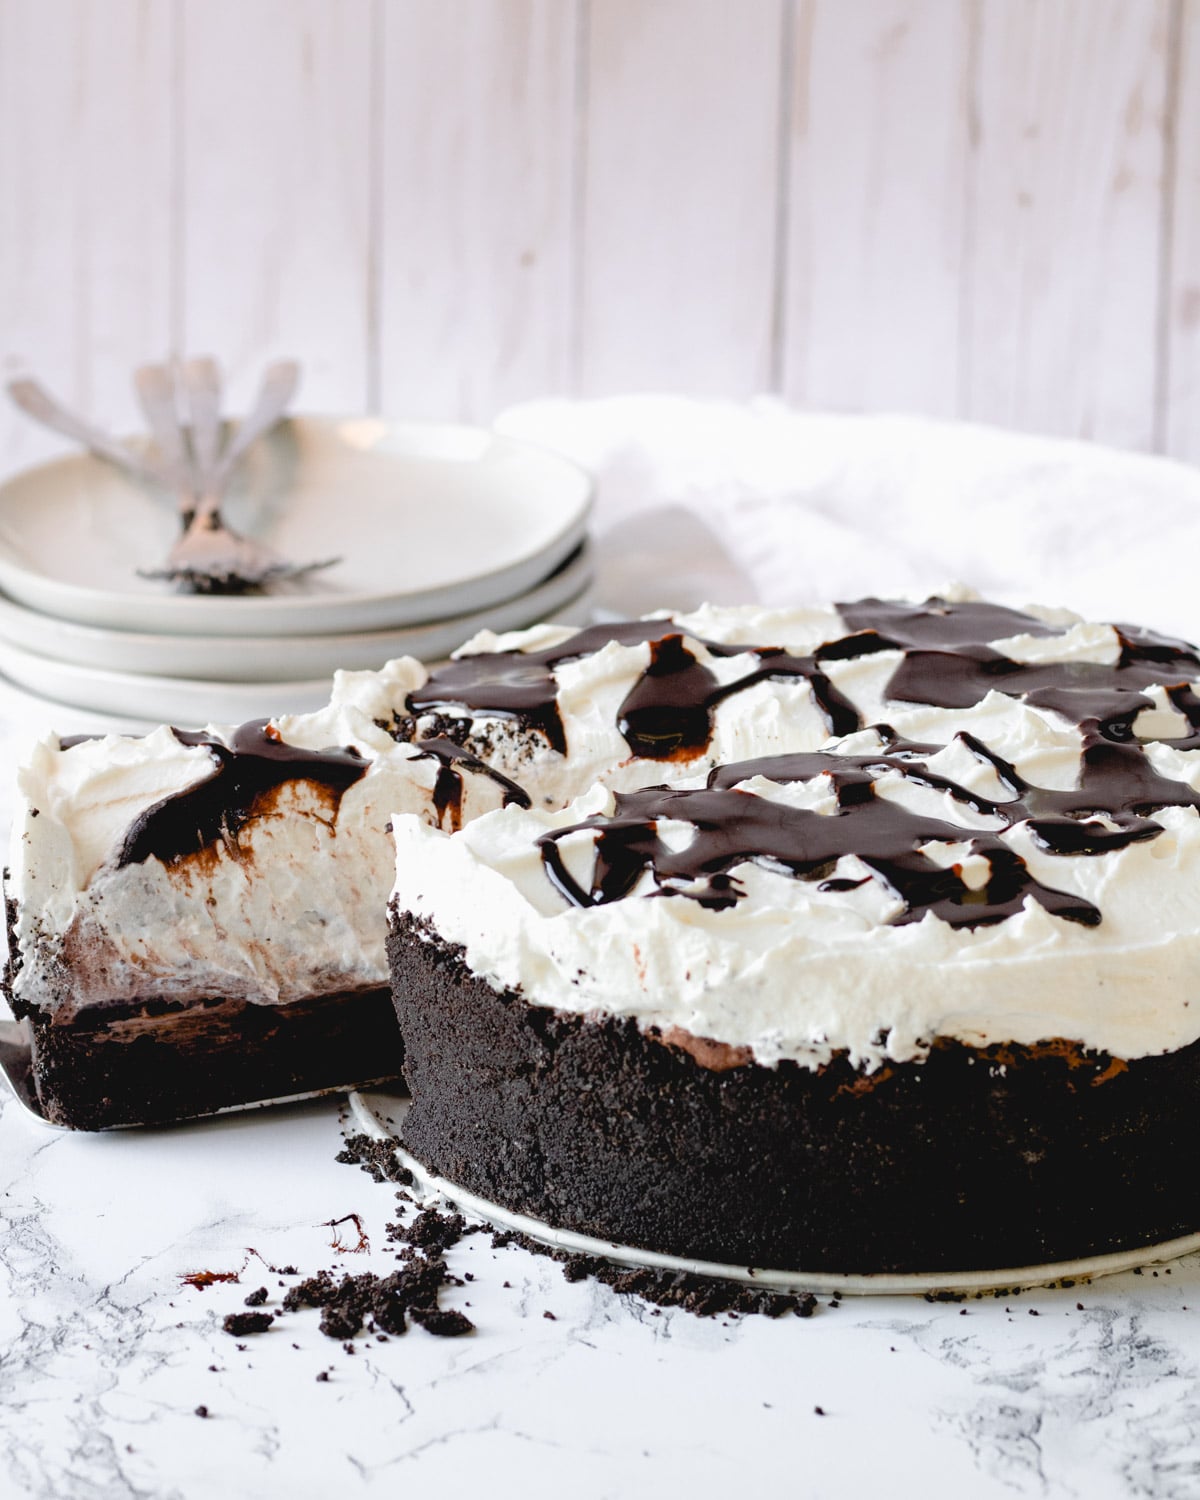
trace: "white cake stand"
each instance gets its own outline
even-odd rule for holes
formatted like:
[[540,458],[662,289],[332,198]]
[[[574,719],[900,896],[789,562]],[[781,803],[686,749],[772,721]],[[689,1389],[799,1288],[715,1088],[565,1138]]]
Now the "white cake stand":
[[[776,1292],[852,1295],[939,1294],[971,1295],[1071,1283],[1165,1262],[1200,1250],[1200,1232],[1146,1247],[1049,1264],[992,1270],[895,1274],[847,1274],[752,1268],[695,1260],[621,1245],[555,1227],[534,1218],[505,1209],[433,1173],[397,1144],[395,1158],[413,1174],[415,1195],[423,1202],[447,1201],[466,1214],[502,1228],[511,1229],[549,1246],[630,1266],[694,1274],[701,1277],[740,1282]],[[407,1096],[361,1090],[348,1095],[352,1117],[362,1132],[378,1140],[395,1140],[409,1103]]]

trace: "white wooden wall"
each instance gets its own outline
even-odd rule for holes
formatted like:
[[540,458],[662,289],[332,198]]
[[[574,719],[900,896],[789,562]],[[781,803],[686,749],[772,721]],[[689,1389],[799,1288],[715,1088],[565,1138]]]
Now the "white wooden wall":
[[[0,0],[0,367],[29,366],[109,423],[134,421],[125,376],[136,361],[181,350],[217,352],[244,392],[266,356],[286,350],[305,359],[307,407],[482,418],[525,396],[658,389],[739,396],[772,389],[803,405],[956,415],[1200,458],[1200,0]],[[0,452],[8,463],[36,456],[40,435],[0,409]]]

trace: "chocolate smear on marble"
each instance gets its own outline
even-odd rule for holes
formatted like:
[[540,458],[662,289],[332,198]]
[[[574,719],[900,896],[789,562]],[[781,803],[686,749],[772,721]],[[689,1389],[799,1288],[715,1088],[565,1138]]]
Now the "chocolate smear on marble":
[[[369,1238],[360,1215],[354,1211],[338,1218],[323,1222],[322,1227],[328,1227],[334,1230],[331,1247],[334,1251],[355,1254],[368,1252],[370,1248]],[[340,1226],[347,1223],[352,1223],[356,1237],[354,1244],[348,1244],[344,1242],[340,1233]]]

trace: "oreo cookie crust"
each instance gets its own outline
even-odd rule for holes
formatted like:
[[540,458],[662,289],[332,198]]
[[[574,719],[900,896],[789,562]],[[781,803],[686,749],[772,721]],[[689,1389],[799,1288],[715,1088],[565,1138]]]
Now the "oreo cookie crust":
[[404,1125],[404,1146],[430,1170],[506,1208],[567,1229],[639,1248],[728,1264],[810,1272],[893,1273],[1015,1268],[1083,1257],[1170,1240],[1200,1228],[1200,1185],[1187,1167],[1200,1100],[1200,1042],[1168,1054],[1125,1062],[1066,1043],[975,1048],[945,1038],[924,1059],[863,1073],[841,1056],[815,1071],[789,1061],[764,1067],[730,1049],[645,1032],[630,1018],[571,1014],[531,1004],[515,990],[498,990],[467,967],[462,949],[393,907],[388,948],[412,1103]]

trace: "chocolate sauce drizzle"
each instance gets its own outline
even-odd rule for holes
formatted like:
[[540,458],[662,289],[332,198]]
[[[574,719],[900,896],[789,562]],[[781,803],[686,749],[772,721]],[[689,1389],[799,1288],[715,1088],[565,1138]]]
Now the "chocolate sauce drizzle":
[[[747,862],[783,865],[796,877],[821,881],[824,889],[840,890],[856,884],[832,876],[839,857],[853,852],[904,904],[893,925],[915,922],[931,911],[952,926],[975,927],[994,923],[1014,914],[1031,896],[1053,914],[1092,926],[1100,921],[1099,911],[1086,900],[1042,884],[996,834],[970,829],[912,811],[875,795],[874,778],[888,757],[788,756],[787,779],[805,781],[818,774],[830,775],[839,808],[835,815],[796,808],[723,785],[687,790],[656,788],[617,796],[615,813],[543,835],[538,841],[550,882],[574,905],[585,908],[618,900],[630,893],[646,871],[651,872],[658,896],[685,895],[712,909],[730,908],[745,894],[729,870]],[[971,853],[985,855],[991,869],[983,888],[973,890],[961,875],[962,864],[943,867],[923,853],[920,846],[932,843],[969,844]],[[590,827],[597,829],[591,887],[583,890],[566,868],[558,844],[570,834]],[[658,823],[664,818],[691,824],[695,835],[683,850],[674,850],[659,836]],[[721,780],[744,779],[756,762],[720,769]]]
[[[941,793],[1009,828],[1025,823],[1037,842],[1054,854],[1099,855],[1161,834],[1163,826],[1146,815],[1167,806],[1200,807],[1200,792],[1156,772],[1138,746],[1098,741],[1085,749],[1078,786],[1068,790],[1037,787],[974,736],[964,732],[954,737],[978,760],[992,766],[1010,798],[990,799],[931,769],[926,762],[945,746],[904,740],[888,725],[879,725],[880,751],[860,755],[821,751],[769,757],[714,768],[703,790],[654,789],[616,796],[616,811],[545,835],[538,841],[550,881],[574,906],[592,906],[623,898],[649,870],[660,895],[687,895],[716,910],[734,905],[742,893],[727,870],[744,861],[780,863],[797,876],[816,880],[830,873],[840,856],[855,854],[905,903],[896,925],[918,920],[930,909],[952,926],[984,926],[1016,913],[1031,896],[1053,914],[1094,926],[1100,921],[1100,910],[1085,900],[1043,885],[998,835],[919,814],[876,794],[875,783],[889,772]],[[757,776],[779,784],[805,782],[828,775],[839,807],[834,816],[797,809],[734,789]],[[990,863],[989,877],[982,889],[971,889],[955,865],[946,870],[920,852],[920,845],[934,842],[966,844]],[[589,828],[597,829],[593,878],[586,892],[568,872],[556,845],[568,835]],[[697,832],[684,850],[673,851],[657,834],[660,817],[690,823]],[[840,892],[861,883],[836,877],[822,880],[821,889]]]
[[[631,701],[647,717],[693,714],[678,742],[691,755],[704,748],[714,702],[766,675],[806,675],[836,734],[862,724],[817,685],[820,663],[886,651],[904,652],[885,692],[889,699],[952,709],[973,707],[994,690],[1063,716],[1080,730],[1082,746],[1078,783],[1067,791],[1036,786],[969,732],[955,737],[970,753],[993,768],[1008,797],[987,799],[929,768],[927,761],[944,746],[903,741],[888,725],[875,726],[882,746],[875,755],[793,754],[716,768],[699,791],[656,789],[617,796],[615,813],[545,835],[539,842],[549,879],[572,904],[590,907],[626,896],[648,870],[658,895],[686,895],[716,909],[734,905],[742,893],[729,869],[745,861],[766,861],[835,891],[861,883],[829,876],[839,857],[853,853],[905,903],[896,925],[918,920],[929,910],[953,926],[981,926],[1012,916],[1030,897],[1057,915],[1094,926],[1101,918],[1094,904],[1042,884],[998,834],[916,814],[876,794],[874,782],[889,772],[943,793],[1009,829],[1023,823],[1039,846],[1056,855],[1095,856],[1158,836],[1164,829],[1149,815],[1169,806],[1200,808],[1200,793],[1155,771],[1142,746],[1155,737],[1138,734],[1137,716],[1155,705],[1147,690],[1159,685],[1188,728],[1167,743],[1182,750],[1200,749],[1200,701],[1190,684],[1200,676],[1200,658],[1189,644],[1134,627],[1115,625],[1121,652],[1114,666],[1083,662],[1019,664],[987,644],[1014,635],[1051,636],[1059,631],[1033,616],[983,602],[902,604],[870,599],[836,606],[853,633],[803,659],[786,654],[782,673],[766,648],[734,648],[759,655],[764,670],[719,690],[678,636],[653,643],[651,666],[625,701],[621,727],[632,747],[638,723],[628,712]],[[782,784],[829,775],[839,810],[830,817],[752,796],[734,788],[757,774]],[[988,861],[989,875],[982,889],[971,889],[957,865],[947,871],[920,853],[920,845],[934,842],[965,844]],[[580,828],[596,828],[593,876],[586,890],[569,874],[557,845]],[[674,851],[657,836],[660,817],[691,823],[696,833],[684,851]]]
[[[845,734],[860,726],[858,712],[835,688],[821,668],[821,661],[860,652],[841,650],[848,642],[835,642],[815,655],[797,656],[780,647],[700,642],[713,657],[754,656],[758,664],[744,675],[724,685],[688,648],[680,628],[669,620],[627,622],[581,630],[560,645],[538,652],[509,651],[465,656],[432,673],[425,684],[408,695],[407,708],[414,715],[449,708],[465,708],[489,717],[510,718],[544,735],[552,748],[565,755],[568,749],[558,702],[557,665],[594,654],[612,641],[623,645],[650,644],[650,665],[619,707],[618,726],[633,754],[660,761],[687,760],[703,753],[711,740],[714,710],[724,700],[766,679],[805,678],[832,734]],[[873,636],[862,643],[865,650],[888,649]]]
[[287,782],[304,779],[328,790],[335,809],[343,793],[365,774],[369,763],[353,748],[335,748],[313,751],[291,746],[281,741],[266,719],[248,722],[235,731],[228,744],[208,734],[171,729],[174,736],[183,745],[206,747],[214,760],[211,774],[196,785],[165,798],[144,811],[130,825],[116,860],[119,868],[155,857],[169,864],[221,842],[236,850],[238,833],[255,815],[264,794]]
[[423,758],[432,758],[439,762],[432,798],[439,826],[456,832],[461,826],[464,788],[463,771],[485,776],[503,789],[503,806],[515,805],[524,808],[531,807],[531,798],[517,783],[491,767],[487,763],[444,736],[437,736],[413,742]]

